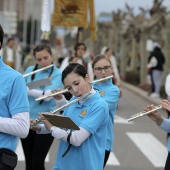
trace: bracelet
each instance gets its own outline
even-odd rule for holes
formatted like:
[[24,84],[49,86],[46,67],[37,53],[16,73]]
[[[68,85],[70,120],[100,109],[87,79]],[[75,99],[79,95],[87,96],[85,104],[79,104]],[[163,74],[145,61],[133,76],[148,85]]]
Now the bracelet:
[[64,157],[69,151],[72,145],[71,143],[70,145],[70,138],[72,134],[72,130],[71,128],[70,132],[67,137],[67,141],[69,144],[68,148],[67,149],[63,154],[62,157]]
[[53,130],[57,127],[53,126],[50,128],[50,132],[52,136],[52,134]]
[[70,145],[70,138],[72,134],[72,128],[71,130],[67,137],[67,141]]

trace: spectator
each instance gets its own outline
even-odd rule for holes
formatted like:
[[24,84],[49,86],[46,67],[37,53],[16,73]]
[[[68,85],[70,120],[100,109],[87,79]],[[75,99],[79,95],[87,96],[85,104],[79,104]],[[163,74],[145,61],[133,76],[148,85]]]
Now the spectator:
[[162,79],[163,66],[165,62],[165,58],[163,53],[162,53],[160,44],[158,42],[154,42],[153,47],[154,47],[153,50],[150,55],[148,59],[148,65],[147,65],[149,72],[150,70],[151,80],[151,92],[150,97],[160,97],[160,91]]
[[7,40],[7,44],[3,47],[2,52],[3,59],[4,63],[5,63],[14,69],[15,69],[16,56],[16,52],[14,47],[15,43],[15,42],[14,38],[10,38]]
[[75,57],[71,58],[70,61],[72,63],[77,63],[81,64],[86,68],[88,73],[90,77],[90,79],[92,82],[94,78],[92,66],[91,65],[90,56],[86,55],[87,53],[87,48],[85,44],[81,42],[80,42],[76,44],[74,48],[75,52]]

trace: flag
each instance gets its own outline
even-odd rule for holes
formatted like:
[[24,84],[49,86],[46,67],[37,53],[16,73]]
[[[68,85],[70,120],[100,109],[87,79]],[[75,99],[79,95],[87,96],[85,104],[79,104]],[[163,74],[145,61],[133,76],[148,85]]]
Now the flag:
[[68,26],[87,27],[88,25],[88,0],[55,0],[55,5],[54,12],[52,16],[52,25],[57,26]]

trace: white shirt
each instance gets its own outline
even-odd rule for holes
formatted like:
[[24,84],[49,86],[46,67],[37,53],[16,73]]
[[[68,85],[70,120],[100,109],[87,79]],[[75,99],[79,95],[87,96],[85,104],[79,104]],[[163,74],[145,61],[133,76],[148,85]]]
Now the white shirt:
[[13,55],[13,49],[12,49],[8,47],[6,47],[6,51],[7,55],[6,61],[11,62],[15,61],[14,60]]
[[8,118],[0,117],[0,132],[6,133],[9,134],[20,137],[20,138],[24,138],[27,137],[29,130],[30,125],[29,118],[29,113],[27,112],[22,112],[24,113],[19,113],[12,116],[12,118]]
[[170,73],[169,73],[166,78],[165,83],[165,91],[167,95],[168,99],[170,99]]

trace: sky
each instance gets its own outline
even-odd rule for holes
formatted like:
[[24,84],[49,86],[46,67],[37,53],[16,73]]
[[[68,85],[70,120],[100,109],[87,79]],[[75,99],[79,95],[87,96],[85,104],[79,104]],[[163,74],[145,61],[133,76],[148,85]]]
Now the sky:
[[[97,15],[102,12],[106,12],[110,13],[114,11],[117,11],[119,9],[123,10],[127,8],[125,8],[125,3],[126,3],[131,7],[133,7],[134,14],[136,14],[140,12],[139,9],[139,7],[142,7],[146,9],[150,9],[152,7],[153,1],[154,0],[95,0],[95,11],[96,15]],[[169,12],[170,10],[170,0],[164,0],[163,5],[166,6],[167,6]]]

